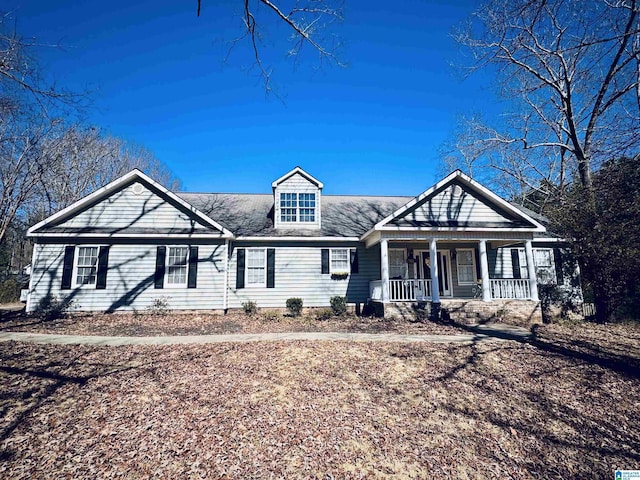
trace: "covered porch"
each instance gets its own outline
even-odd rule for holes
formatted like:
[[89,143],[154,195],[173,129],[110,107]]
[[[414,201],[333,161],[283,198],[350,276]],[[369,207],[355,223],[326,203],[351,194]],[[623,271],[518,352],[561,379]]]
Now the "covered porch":
[[379,248],[380,277],[370,282],[369,300],[382,305],[405,302],[429,302],[436,311],[443,300],[449,302],[460,300],[484,305],[489,309],[489,303],[512,302],[538,303],[538,293],[532,241],[535,235],[546,231],[545,227],[526,212],[501,198],[460,171],[456,171],[379,222],[363,236],[367,248]]
[[384,303],[397,302],[423,302],[440,303],[442,299],[462,299],[489,302],[496,300],[524,300],[539,301],[532,243],[532,239],[515,238],[489,239],[458,239],[446,238],[414,239],[387,238],[382,237],[379,242],[380,248],[381,279],[369,282],[369,297],[371,301]]

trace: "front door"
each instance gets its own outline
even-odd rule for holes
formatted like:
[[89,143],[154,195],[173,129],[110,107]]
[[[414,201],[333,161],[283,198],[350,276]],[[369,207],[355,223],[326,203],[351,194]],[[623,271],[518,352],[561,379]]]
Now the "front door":
[[[448,296],[452,296],[451,283],[451,271],[449,250],[437,250],[438,264],[438,279],[440,296],[446,297]],[[431,263],[430,255],[430,251],[420,251],[419,254],[420,261],[417,265],[417,269],[416,274],[418,278],[431,279],[431,271],[430,267]]]

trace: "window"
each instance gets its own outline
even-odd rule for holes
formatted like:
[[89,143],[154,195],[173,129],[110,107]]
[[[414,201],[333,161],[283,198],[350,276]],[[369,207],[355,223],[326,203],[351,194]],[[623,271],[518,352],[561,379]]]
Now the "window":
[[95,285],[97,277],[98,247],[77,247],[76,280],[76,285]]
[[187,284],[187,271],[188,247],[184,247],[168,247],[166,277],[166,281],[167,285],[179,286],[183,286]]
[[294,222],[307,223],[311,223],[315,222],[316,203],[316,193],[280,193],[280,221],[290,223]]
[[457,266],[458,284],[461,285],[475,284],[476,282],[475,253],[473,249],[457,249],[456,252]]
[[551,250],[549,249],[533,249],[534,257],[534,262],[535,266],[540,267],[552,267]]
[[299,196],[299,216],[300,222],[315,222],[315,193],[300,193]]
[[405,258],[405,249],[389,249],[388,253],[389,265],[389,278],[392,279],[407,278],[407,264]]
[[280,214],[282,222],[297,222],[297,193],[280,193]]
[[552,251],[551,249],[533,249],[534,262],[537,280],[541,284],[555,284],[557,281],[555,266],[553,262]]
[[350,273],[349,249],[330,249],[330,273]]
[[266,254],[264,249],[247,249],[246,268],[246,285],[259,285],[264,286],[266,282]]

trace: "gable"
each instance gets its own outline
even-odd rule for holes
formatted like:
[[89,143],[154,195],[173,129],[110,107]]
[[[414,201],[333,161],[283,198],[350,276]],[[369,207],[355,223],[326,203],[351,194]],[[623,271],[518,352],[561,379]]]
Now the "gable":
[[379,222],[370,230],[362,236],[363,240],[375,231],[388,230],[422,230],[445,231],[449,230],[464,231],[501,231],[544,232],[546,227],[524,212],[518,209],[460,171],[457,170]]
[[323,189],[323,184],[318,180],[306,172],[300,167],[296,165],[296,167],[279,178],[273,182],[272,181],[272,186],[274,189],[287,182],[294,178],[293,182],[294,186],[297,182],[301,184],[302,178],[305,182],[314,186],[319,189]]
[[279,183],[276,188],[277,190],[282,191],[289,191],[310,192],[310,193],[318,191],[318,186],[300,173],[295,173]]
[[36,225],[29,230],[30,235],[52,235],[129,236],[153,236],[180,235],[231,236],[230,232],[202,213],[140,172],[133,171]]
[[427,196],[387,223],[390,225],[424,227],[484,227],[488,228],[511,227],[525,227],[530,225],[517,216],[485,198],[461,182],[454,180],[447,185]]

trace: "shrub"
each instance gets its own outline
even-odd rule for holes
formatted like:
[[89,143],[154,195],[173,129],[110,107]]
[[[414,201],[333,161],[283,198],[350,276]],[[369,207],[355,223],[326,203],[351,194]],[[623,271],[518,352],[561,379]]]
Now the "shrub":
[[331,310],[335,316],[341,316],[347,314],[347,298],[343,296],[332,296],[330,299]]
[[333,309],[326,308],[325,309],[321,309],[315,312],[315,316],[316,320],[323,321],[329,320],[329,319],[333,317],[334,313]]
[[249,316],[253,316],[254,315],[258,312],[258,308],[256,303],[257,302],[248,300],[248,301],[242,303],[241,305],[245,314]]
[[146,309],[149,314],[154,315],[167,315],[169,312],[169,298],[171,297],[165,296],[161,296],[163,297],[158,297],[152,300],[150,304]]
[[302,298],[297,297],[293,297],[286,300],[286,307],[290,314],[294,317],[300,316],[303,308],[303,302]]
[[52,295],[48,295],[40,299],[33,313],[37,316],[46,321],[54,320],[65,317],[69,310],[70,310],[76,306],[76,302],[66,297],[60,298]]
[[0,303],[10,303],[19,301],[20,297],[20,293],[21,287],[17,280],[12,278],[6,280],[0,284]]

